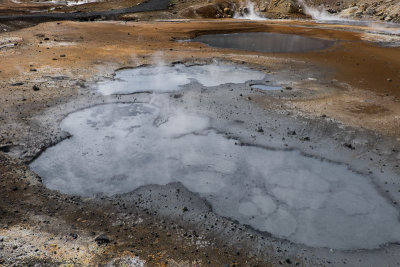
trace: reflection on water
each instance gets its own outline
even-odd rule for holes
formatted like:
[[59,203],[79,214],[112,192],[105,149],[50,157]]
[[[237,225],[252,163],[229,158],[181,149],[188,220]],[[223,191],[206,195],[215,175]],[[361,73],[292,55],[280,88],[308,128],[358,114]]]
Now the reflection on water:
[[211,129],[209,118],[190,113],[186,110],[177,110],[170,107],[168,114],[151,105],[143,104],[111,104],[98,106],[73,113],[62,121],[61,128],[71,133],[72,137],[48,149],[29,166],[41,176],[46,187],[66,193],[87,196],[100,192],[110,195],[127,192],[144,185],[180,182],[190,190],[198,193],[211,204],[215,212],[274,235],[311,246],[345,249],[375,248],[384,243],[400,241],[400,227],[397,210],[376,189],[369,178],[354,172],[345,165],[305,156],[297,151],[283,151],[236,145],[234,141]]
[[192,39],[192,41],[204,43],[213,47],[224,48],[228,48],[258,52],[282,53],[297,52],[302,52],[326,49],[333,45],[334,41],[306,37],[298,35],[290,34],[266,33],[257,32],[259,33],[242,33],[226,34],[202,35]]

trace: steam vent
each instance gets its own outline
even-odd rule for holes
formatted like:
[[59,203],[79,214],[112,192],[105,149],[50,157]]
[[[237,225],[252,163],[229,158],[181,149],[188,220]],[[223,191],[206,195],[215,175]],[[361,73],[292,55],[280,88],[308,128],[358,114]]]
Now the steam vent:
[[277,266],[400,266],[400,1],[344,0],[339,2],[303,0],[262,1],[176,0],[56,0],[0,0],[0,266],[186,266],[262,267]]

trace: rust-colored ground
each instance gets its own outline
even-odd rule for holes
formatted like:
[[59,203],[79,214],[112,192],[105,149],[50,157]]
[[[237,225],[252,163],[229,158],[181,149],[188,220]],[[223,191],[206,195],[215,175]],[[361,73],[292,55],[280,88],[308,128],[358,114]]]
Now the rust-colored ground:
[[[87,80],[96,75],[110,74],[116,68],[127,66],[133,66],[162,60],[166,62],[189,59],[202,59],[217,58],[254,64],[276,72],[289,69],[307,78],[309,68],[322,70],[319,77],[314,77],[318,81],[296,81],[299,88],[316,91],[313,96],[288,99],[286,104],[313,116],[327,115],[346,124],[369,129],[392,135],[398,135],[400,127],[400,49],[383,47],[363,41],[364,33],[349,31],[362,29],[362,27],[345,26],[338,29],[332,26],[308,23],[270,21],[264,22],[248,22],[228,20],[220,21],[206,21],[158,22],[102,22],[94,23],[72,22],[52,22],[41,24],[35,27],[1,35],[0,38],[13,38],[15,46],[0,49],[1,64],[0,68],[1,82],[0,104],[3,108],[38,101],[42,103],[76,94],[77,90],[46,90],[46,83],[42,78],[51,75],[64,75]],[[243,31],[260,31],[290,33],[335,40],[339,41],[335,46],[324,51],[293,54],[272,54],[209,48],[204,44],[185,42],[175,42],[180,39],[187,39],[203,33],[236,32]],[[37,92],[31,90],[35,79],[43,89]],[[27,81],[23,86],[9,86],[16,82]],[[264,100],[258,99],[258,103],[262,104]],[[335,89],[326,91],[326,88]]]

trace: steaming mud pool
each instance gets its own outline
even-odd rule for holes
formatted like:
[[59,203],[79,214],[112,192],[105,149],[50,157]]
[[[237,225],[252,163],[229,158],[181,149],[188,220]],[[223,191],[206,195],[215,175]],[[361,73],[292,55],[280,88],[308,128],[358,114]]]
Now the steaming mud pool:
[[97,89],[102,95],[123,94],[128,94],[147,91],[160,93],[178,91],[183,86],[193,82],[197,82],[204,86],[211,87],[227,83],[243,83],[250,80],[260,80],[266,77],[265,73],[244,67],[220,63],[213,63],[215,64],[187,66],[183,64],[177,64],[170,66],[141,67],[132,69],[121,70],[115,75],[114,79],[101,82],[97,85]]
[[166,112],[151,104],[133,103],[99,105],[70,114],[61,123],[62,130],[70,133],[71,137],[48,149],[31,164],[31,168],[41,176],[46,187],[66,193],[88,196],[98,193],[112,195],[131,191],[145,185],[156,184],[164,185],[173,182],[180,182],[191,191],[198,194],[209,202],[216,213],[275,236],[313,247],[327,247],[337,249],[374,249],[385,243],[400,241],[400,227],[397,210],[377,190],[369,177],[353,171],[349,166],[305,155],[295,150],[275,150],[253,146],[240,145],[240,141],[227,138],[216,129],[211,128],[210,118],[175,108]]

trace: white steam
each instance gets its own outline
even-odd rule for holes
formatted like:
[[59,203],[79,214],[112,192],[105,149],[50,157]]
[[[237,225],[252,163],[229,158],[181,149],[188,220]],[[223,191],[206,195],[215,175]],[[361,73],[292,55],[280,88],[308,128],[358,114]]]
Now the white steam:
[[246,7],[241,9],[240,11],[235,13],[234,18],[237,19],[257,20],[266,20],[266,18],[260,15],[255,9],[254,2],[253,4],[250,0],[248,3],[247,1]]
[[298,0],[298,2],[302,7],[304,11],[304,13],[310,16],[314,19],[318,21],[351,21],[338,15],[334,15],[326,11],[324,7],[322,6],[316,8],[308,6],[304,1],[305,0]]

